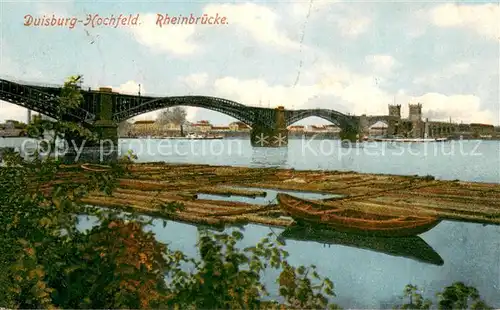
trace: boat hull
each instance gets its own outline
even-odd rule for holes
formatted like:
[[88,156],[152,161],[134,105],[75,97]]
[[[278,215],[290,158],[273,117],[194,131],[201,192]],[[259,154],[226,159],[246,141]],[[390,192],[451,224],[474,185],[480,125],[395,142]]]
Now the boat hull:
[[423,139],[417,138],[409,138],[405,139],[401,138],[400,139],[382,138],[373,138],[375,139],[371,139],[368,141],[381,142],[393,142],[412,143],[416,143],[435,142],[445,142],[449,140],[446,138],[421,138]]
[[340,208],[312,201],[300,199],[289,195],[279,193],[278,200],[281,208],[292,217],[297,224],[310,225],[320,228],[331,229],[336,231],[368,236],[387,237],[406,237],[418,235],[427,231],[433,228],[440,223],[440,219],[433,217],[403,216],[394,216],[368,213],[357,210],[352,210]]

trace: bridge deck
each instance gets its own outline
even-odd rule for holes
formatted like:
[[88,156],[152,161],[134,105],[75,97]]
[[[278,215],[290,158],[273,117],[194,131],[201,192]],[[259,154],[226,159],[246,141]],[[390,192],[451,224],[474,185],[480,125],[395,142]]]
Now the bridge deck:
[[[82,201],[86,203],[117,208],[132,208],[142,212],[191,223],[219,224],[254,223],[278,226],[286,226],[292,224],[291,220],[283,217],[277,205],[265,206],[240,202],[196,199],[196,195],[200,193],[247,196],[261,196],[263,188],[339,194],[343,197],[330,199],[329,203],[340,204],[346,207],[371,211],[375,213],[392,214],[410,213],[433,214],[445,219],[483,223],[500,224],[500,184],[493,184],[435,180],[431,178],[387,175],[363,174],[353,172],[325,171],[305,171],[200,165],[144,164],[135,164],[133,168],[132,176],[121,180],[118,190],[110,197],[95,193]],[[184,203],[186,209],[173,215],[160,211],[155,205],[154,201],[167,202],[179,201]],[[256,187],[255,191],[236,189],[227,189],[227,186]]]

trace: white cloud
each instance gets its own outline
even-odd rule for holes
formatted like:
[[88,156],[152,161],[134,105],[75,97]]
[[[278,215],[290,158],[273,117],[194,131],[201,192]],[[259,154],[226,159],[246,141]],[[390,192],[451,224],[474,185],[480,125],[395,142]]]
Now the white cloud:
[[143,85],[132,80],[130,80],[113,89],[113,91],[120,92],[120,93],[136,95],[138,94],[140,87],[141,94],[146,94],[145,89]]
[[[126,82],[117,87],[112,87],[113,91],[125,94],[136,95],[138,94],[139,88],[139,84],[140,84],[141,94],[146,94],[145,88],[144,88],[143,84],[138,83],[138,82],[131,80],[130,80]],[[148,113],[142,114],[133,118],[129,121],[133,122],[139,120],[152,120],[156,119],[158,113],[157,111],[153,111]]]
[[27,111],[26,109],[19,106],[2,101],[0,101],[0,122],[3,122],[9,119],[12,119],[21,121],[26,122],[27,116]]
[[481,35],[491,39],[498,40],[500,36],[500,29],[499,25],[500,21],[500,5],[491,3],[479,5],[473,4],[469,5],[443,4],[436,7],[430,11],[430,17],[432,22],[436,25],[442,27],[456,27],[469,28]]
[[342,36],[354,38],[366,32],[369,28],[372,22],[370,18],[364,17],[349,18],[341,18],[337,20],[337,23]]
[[450,116],[453,122],[462,122],[467,123],[480,122],[493,124],[495,118],[491,111],[482,109],[480,105],[480,98],[473,95],[454,95],[448,96],[436,93],[428,93],[414,98],[416,102],[421,102],[423,106],[422,112],[424,117],[429,117],[430,120],[449,121]]
[[[308,84],[299,83],[296,87],[281,85],[272,85],[262,79],[252,79],[242,80],[235,77],[225,77],[214,81],[212,95],[236,101],[246,105],[256,106],[271,107],[282,105],[289,109],[314,108],[328,108],[337,110],[344,113],[375,115],[387,115],[387,104],[393,103],[395,96],[404,107],[404,112],[408,103],[414,101],[423,103],[424,116],[428,116],[432,120],[447,120],[451,117],[455,121],[492,123],[494,119],[492,112],[481,107],[480,100],[477,96],[465,94],[446,95],[435,93],[413,94],[409,91],[400,90],[397,94],[389,92],[383,89],[372,76],[358,74],[346,68],[329,63],[324,63],[308,70],[310,75],[315,75],[315,82]],[[451,67],[456,72],[464,72],[469,67],[464,62]],[[212,87],[208,82],[205,89]]]
[[281,85],[270,85],[265,81],[261,79],[241,80],[234,77],[225,77],[215,81],[214,86],[215,92],[217,96],[230,99],[246,105],[268,107],[268,105],[274,107],[282,105],[288,108],[299,108],[304,105],[307,101],[315,96],[317,92],[317,87],[313,86],[303,86],[289,87]]
[[[332,108],[345,113],[368,114],[382,114],[386,113],[388,103],[392,97],[380,88],[372,77],[355,74],[344,68],[328,64],[322,64],[309,70],[309,75],[315,75],[315,82],[310,84],[299,84],[295,86],[275,85],[269,85],[265,80],[259,79],[241,80],[235,77],[226,77],[215,81],[214,86],[215,95],[237,101],[246,105],[267,107],[269,102],[271,107],[282,105],[289,109],[314,108]],[[346,110],[339,106],[339,102],[343,106],[348,107]]]
[[[287,49],[299,49],[301,44],[290,39],[284,32],[279,29],[278,24],[280,20],[280,15],[272,11],[269,7],[252,3],[245,3],[243,4],[210,4],[204,7],[203,13],[208,15],[209,17],[218,15],[226,18],[228,26],[239,34],[243,31],[251,35],[254,40],[271,45]],[[140,14],[141,18],[141,25],[129,28],[137,41],[157,52],[166,52],[178,55],[190,55],[202,51],[194,41],[193,36],[206,28],[213,27],[228,27],[225,25],[164,25],[161,27],[156,24],[157,18],[157,14]]]
[[464,62],[453,64],[445,68],[439,72],[433,73],[414,78],[413,82],[417,84],[433,86],[437,85],[445,80],[468,73],[470,69],[470,63]]
[[198,51],[198,46],[193,42],[191,40],[192,35],[195,34],[195,25],[165,25],[161,27],[156,25],[157,15],[155,14],[140,14],[141,20],[138,26],[129,28],[135,38],[139,43],[144,45],[156,52],[168,52],[179,56],[192,54]]
[[[269,7],[252,3],[245,3],[243,4],[211,4],[206,6],[203,12],[211,16],[218,14],[227,17],[228,22],[231,27],[238,26],[248,32],[256,41],[289,49],[300,49],[300,44],[292,40],[283,32],[279,30],[278,25],[281,16],[272,11]],[[241,31],[237,29],[234,31]]]
[[[4,41],[0,42],[2,51],[2,56],[0,59],[0,66],[1,78],[15,82],[22,83],[33,83],[33,81],[38,81],[43,80],[43,76],[42,72],[28,68],[13,61],[5,55],[7,48]],[[4,121],[8,119],[13,119],[25,122],[27,118],[27,110],[20,106],[3,101],[0,101],[0,121]]]
[[371,66],[373,70],[377,73],[385,74],[389,74],[395,67],[399,65],[397,61],[390,55],[386,55],[378,54],[376,55],[369,55],[365,57],[365,60],[367,64]]
[[187,86],[190,89],[197,89],[201,88],[205,86],[208,80],[208,74],[206,73],[195,73],[190,75],[182,77],[179,78],[180,82]]

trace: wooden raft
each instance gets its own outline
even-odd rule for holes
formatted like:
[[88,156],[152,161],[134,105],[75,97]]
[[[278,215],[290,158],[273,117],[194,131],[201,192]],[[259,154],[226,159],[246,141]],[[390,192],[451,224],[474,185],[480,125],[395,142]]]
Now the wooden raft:
[[[494,224],[500,224],[500,184],[496,184],[434,180],[430,177],[365,174],[347,171],[298,171],[290,169],[237,167],[181,164],[153,163],[128,165],[129,175],[119,180],[118,188],[111,197],[98,193],[93,193],[82,201],[82,203],[114,208],[133,209],[141,212],[190,223],[211,225],[240,224],[252,223],[284,227],[294,223],[289,218],[285,218],[276,204],[265,206],[255,204],[214,200],[200,200],[196,198],[198,194],[203,193],[222,195],[235,195],[247,197],[259,197],[264,195],[263,188],[271,189],[292,190],[339,195],[343,197],[330,199],[336,205],[341,204],[345,207],[379,214],[420,214],[435,215],[442,219]],[[86,170],[61,173],[60,179],[53,182],[72,182],[80,176],[87,173],[101,173],[102,167],[95,169],[87,166]],[[186,209],[174,213],[161,211],[161,203],[182,202]],[[255,188],[255,190],[241,189],[241,187]]]

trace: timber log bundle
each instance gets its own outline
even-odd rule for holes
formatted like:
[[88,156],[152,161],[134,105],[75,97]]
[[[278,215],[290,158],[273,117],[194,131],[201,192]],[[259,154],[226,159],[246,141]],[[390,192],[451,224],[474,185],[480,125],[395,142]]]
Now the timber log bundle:
[[[118,180],[118,187],[111,196],[95,192],[80,201],[85,204],[106,207],[119,208],[195,224],[220,225],[236,225],[252,223],[283,227],[292,224],[293,220],[285,216],[276,203],[265,205],[239,202],[203,199],[197,199],[199,194],[230,195],[252,198],[266,196],[266,189],[311,192],[338,195],[338,198],[325,199],[334,203],[342,202],[342,206],[382,214],[433,214],[443,219],[496,224],[500,224],[500,184],[479,183],[435,180],[431,177],[366,174],[347,171],[299,171],[291,169],[235,167],[220,166],[157,163],[127,164],[128,175]],[[81,181],[89,174],[100,173],[105,169],[99,166],[93,168],[85,166],[78,171],[74,169],[60,173],[60,177],[45,186],[45,190],[58,183]],[[185,207],[175,212],[164,210],[161,206],[173,202],[179,202]]]

